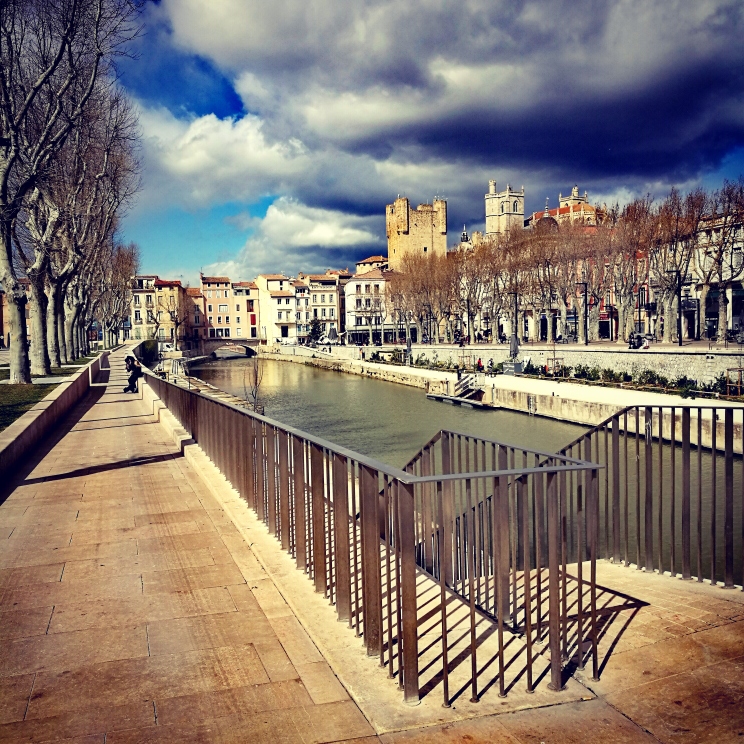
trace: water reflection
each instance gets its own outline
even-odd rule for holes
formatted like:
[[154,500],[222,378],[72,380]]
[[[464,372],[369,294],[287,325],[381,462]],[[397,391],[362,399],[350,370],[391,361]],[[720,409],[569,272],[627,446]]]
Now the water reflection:
[[[586,427],[507,411],[484,411],[455,407],[427,400],[423,390],[293,363],[265,359],[260,398],[267,416],[395,466],[401,466],[440,429],[445,428],[553,452],[577,437]],[[245,398],[247,360],[215,361],[195,369],[195,375],[228,392]]]

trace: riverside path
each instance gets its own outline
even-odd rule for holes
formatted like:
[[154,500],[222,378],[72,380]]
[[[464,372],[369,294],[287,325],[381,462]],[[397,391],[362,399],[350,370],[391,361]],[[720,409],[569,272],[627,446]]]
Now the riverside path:
[[[123,350],[111,355],[110,380],[94,388],[8,486],[0,504],[0,742],[266,742],[313,743],[576,742],[733,741],[744,735],[744,605],[741,594],[601,564],[598,583],[612,587],[612,595],[634,598],[604,626],[599,648],[604,670],[599,683],[574,674],[575,695],[537,704],[525,695],[501,714],[456,700],[450,710],[425,703],[412,709],[389,695],[390,683],[327,606],[310,607],[301,595],[311,584],[298,572],[291,577],[279,545],[246,513],[236,519],[236,505],[187,457],[143,396],[124,394]],[[343,670],[346,663],[372,669],[369,694],[356,695]],[[341,634],[332,654],[317,647],[318,624]]]

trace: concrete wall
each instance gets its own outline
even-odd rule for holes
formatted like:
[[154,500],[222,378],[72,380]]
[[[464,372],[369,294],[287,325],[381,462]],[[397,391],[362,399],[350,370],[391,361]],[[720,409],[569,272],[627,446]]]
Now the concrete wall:
[[43,441],[53,430],[64,416],[88,393],[91,385],[98,377],[102,368],[107,370],[109,352],[106,351],[73,376],[72,381],[62,383],[49,393],[46,397],[0,433],[0,480],[5,481],[14,475],[18,467]]
[[[632,350],[619,346],[608,350],[607,346],[578,348],[574,346],[555,345],[555,357],[562,360],[563,364],[574,368],[580,364],[590,367],[609,368],[616,372],[633,374],[650,369],[673,380],[683,375],[696,380],[699,384],[711,382],[728,368],[744,366],[744,352],[732,351],[680,350],[668,347],[662,349]],[[436,357],[440,363],[450,360],[452,364],[460,362],[465,355],[476,361],[480,356],[485,366],[490,358],[496,364],[507,360],[509,352],[507,343],[493,346],[477,344],[462,348],[450,346],[424,345],[413,345],[414,358],[423,353],[430,362]],[[553,347],[524,345],[520,349],[520,358],[529,358],[535,366],[545,366],[553,357]]]

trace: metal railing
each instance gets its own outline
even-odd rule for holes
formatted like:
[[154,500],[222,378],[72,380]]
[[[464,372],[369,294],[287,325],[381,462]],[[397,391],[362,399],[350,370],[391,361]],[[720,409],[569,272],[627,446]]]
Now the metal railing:
[[[310,434],[147,374],[148,385],[294,558],[297,565],[336,608],[337,616],[363,638],[367,654],[378,658],[412,704],[441,684],[445,705],[450,705],[449,676],[464,673],[463,658],[470,658],[472,699],[480,696],[477,650],[497,625],[499,694],[508,693],[507,674],[522,677],[506,656],[504,637],[525,639],[528,690],[549,671],[552,688],[564,687],[560,640],[570,622],[567,584],[577,594],[579,638],[583,638],[585,593],[590,605],[587,638],[593,638],[594,674],[597,674],[594,564],[597,530],[597,517],[591,516],[587,533],[592,581],[585,587],[580,561],[577,580],[567,574],[568,553],[561,547],[560,516],[569,472],[584,480],[587,506],[595,516],[599,466],[566,456],[545,455],[448,432],[440,432],[406,471],[394,468]],[[469,643],[448,633],[448,629],[469,623]],[[551,654],[533,652],[533,643],[541,644],[549,637]],[[474,452],[490,447],[489,457]]]
[[[605,466],[599,485],[599,532],[598,557],[639,569],[704,581],[727,588],[743,583],[742,546],[744,535],[744,461],[741,457],[744,431],[744,408],[731,406],[680,405],[666,406],[628,407],[610,417],[561,450],[561,454],[592,459]],[[575,509],[569,505],[569,517],[575,520]]]

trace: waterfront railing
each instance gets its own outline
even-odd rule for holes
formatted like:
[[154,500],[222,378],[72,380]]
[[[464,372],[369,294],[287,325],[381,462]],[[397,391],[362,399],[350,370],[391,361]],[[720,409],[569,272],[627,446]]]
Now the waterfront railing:
[[[421,696],[440,687],[445,706],[463,690],[462,674],[475,702],[492,683],[481,684],[494,667],[491,659],[478,663],[478,651],[496,639],[499,693],[504,696],[523,675],[529,691],[546,676],[553,690],[563,689],[569,625],[578,632],[579,665],[590,651],[597,677],[596,550],[599,526],[598,488],[600,465],[569,455],[548,454],[450,432],[440,432],[405,470],[398,469],[271,419],[147,374],[147,384],[293,557],[297,566],[335,607],[338,619],[347,623],[402,690],[406,702],[417,703]],[[572,573],[561,520],[568,497],[589,515],[573,560],[578,561]],[[587,552],[588,580],[582,574]],[[450,679],[456,680],[455,694],[450,694]]]

